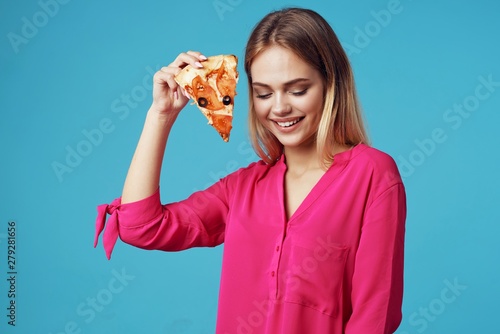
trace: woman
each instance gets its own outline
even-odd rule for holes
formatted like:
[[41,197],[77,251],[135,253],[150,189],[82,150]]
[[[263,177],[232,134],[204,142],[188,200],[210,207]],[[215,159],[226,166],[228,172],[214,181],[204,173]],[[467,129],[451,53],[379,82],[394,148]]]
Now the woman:
[[217,333],[340,333],[373,334],[394,332],[400,323],[403,288],[403,259],[406,206],[404,188],[393,158],[368,146],[351,70],[347,57],[330,26],[320,15],[310,10],[290,8],[268,14],[254,29],[247,44],[245,61],[250,97],[249,123],[251,140],[261,160],[229,175],[204,191],[196,192],[184,201],[161,205],[158,188],[162,159],[169,132],[178,114],[188,101],[172,77],[188,64],[201,67],[206,57],[197,51],[184,53],[154,75],[153,102],[128,173],[121,198],[99,208],[96,239],[104,227],[106,213],[111,214],[104,235],[104,245],[108,258],[118,235],[125,242],[142,248],[175,251],[192,247],[224,245],[217,326]]

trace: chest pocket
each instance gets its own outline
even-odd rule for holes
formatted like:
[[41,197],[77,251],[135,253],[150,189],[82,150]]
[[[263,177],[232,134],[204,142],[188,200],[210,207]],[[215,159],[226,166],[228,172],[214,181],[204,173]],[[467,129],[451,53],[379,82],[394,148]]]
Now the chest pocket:
[[319,236],[313,245],[292,245],[290,261],[285,276],[285,284],[284,301],[298,304],[309,307],[329,316],[333,317],[337,316],[339,307],[341,303],[343,282],[347,257],[349,251],[348,247],[338,244],[332,243],[328,236]]

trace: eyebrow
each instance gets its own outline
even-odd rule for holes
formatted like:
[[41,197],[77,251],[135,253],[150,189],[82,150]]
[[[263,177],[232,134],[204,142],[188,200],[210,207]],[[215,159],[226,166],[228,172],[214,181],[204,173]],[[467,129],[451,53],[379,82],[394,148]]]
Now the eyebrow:
[[[310,82],[310,79],[304,78],[297,78],[284,83],[284,86],[290,86],[297,83],[308,82]],[[258,82],[254,82],[253,81],[252,86],[259,86],[268,88],[270,86],[266,84]]]

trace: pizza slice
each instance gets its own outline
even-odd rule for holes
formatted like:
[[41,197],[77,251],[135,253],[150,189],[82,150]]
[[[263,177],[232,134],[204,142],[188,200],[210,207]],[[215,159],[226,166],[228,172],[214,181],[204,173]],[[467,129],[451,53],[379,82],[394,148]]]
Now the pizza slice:
[[232,124],[234,98],[236,94],[236,85],[238,81],[237,63],[238,59],[233,55],[218,55],[209,57],[206,61],[202,62],[204,68],[196,68],[189,65],[182,69],[175,77],[176,82],[181,86],[192,99],[208,120],[208,124],[212,125],[218,132],[224,141],[228,142]]

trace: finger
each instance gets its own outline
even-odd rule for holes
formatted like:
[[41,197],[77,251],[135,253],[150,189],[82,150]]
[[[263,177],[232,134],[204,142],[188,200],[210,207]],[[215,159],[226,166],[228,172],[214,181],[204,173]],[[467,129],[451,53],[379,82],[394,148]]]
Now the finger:
[[178,86],[176,90],[177,95],[183,97],[187,98],[188,100],[192,98],[191,97],[187,92],[187,91],[180,86]]
[[153,78],[155,83],[166,86],[173,90],[176,90],[178,86],[177,82],[174,79],[174,73],[173,69],[163,68],[161,70],[156,72]]
[[181,68],[172,66],[173,65],[168,65],[170,66],[164,66],[159,70],[167,74],[174,76],[178,74],[181,70]]
[[181,94],[189,99],[191,99],[191,97],[186,91],[183,87],[179,86],[177,82],[175,80],[175,75],[177,75],[181,70],[180,68],[168,67],[163,67],[159,70],[163,73],[162,74],[158,74],[157,78],[157,82],[161,83],[166,82],[168,86],[172,89],[176,89],[176,87],[178,87],[177,92]]
[[200,52],[198,51],[188,51],[187,54],[197,57],[200,61],[204,61],[207,60],[207,57]]
[[187,91],[181,87],[179,87],[179,88],[181,92],[186,98],[191,99],[191,97]]
[[178,55],[178,57],[167,67],[174,67],[183,68],[188,65],[190,65],[196,68],[203,68],[203,66],[201,63],[202,60],[197,55],[186,53],[182,53]]

